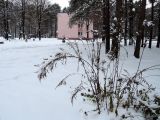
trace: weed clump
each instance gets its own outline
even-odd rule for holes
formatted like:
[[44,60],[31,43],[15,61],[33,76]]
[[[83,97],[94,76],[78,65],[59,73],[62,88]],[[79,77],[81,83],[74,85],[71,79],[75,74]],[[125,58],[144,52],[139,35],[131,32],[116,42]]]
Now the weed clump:
[[[159,69],[159,65],[149,67],[142,70],[138,70],[134,75],[129,75],[127,69],[122,72],[122,68],[120,68],[119,57],[114,57],[112,53],[109,53],[106,57],[102,53],[102,43],[97,41],[95,42],[86,42],[82,41],[81,48],[80,45],[81,44],[70,42],[67,43],[69,47],[74,51],[68,52],[63,49],[53,57],[48,60],[43,62],[40,72],[38,76],[40,80],[46,77],[48,72],[55,69],[58,62],[65,63],[67,64],[67,59],[77,59],[80,66],[77,67],[82,67],[84,72],[80,74],[83,79],[79,85],[74,89],[72,94],[71,101],[73,104],[74,99],[79,92],[84,101],[90,101],[96,105],[95,111],[100,115],[103,109],[104,107],[107,111],[114,112],[117,117],[119,114],[119,107],[122,107],[127,110],[132,107],[136,112],[142,112],[145,118],[152,120],[157,120],[160,114],[160,96],[151,96],[151,94],[155,88],[147,82],[143,76],[144,72],[156,69]],[[58,87],[66,84],[66,80],[71,76],[75,75],[77,73],[71,73],[59,82]],[[125,119],[132,116],[121,115],[122,119]],[[83,114],[88,115],[87,111]],[[82,52],[82,48],[84,51],[86,52]]]

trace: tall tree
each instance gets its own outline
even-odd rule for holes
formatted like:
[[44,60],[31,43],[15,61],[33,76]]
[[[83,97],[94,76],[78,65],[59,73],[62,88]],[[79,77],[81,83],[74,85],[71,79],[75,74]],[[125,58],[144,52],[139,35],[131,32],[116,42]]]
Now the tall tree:
[[156,47],[159,48],[160,46],[160,1],[158,4],[158,21],[159,19],[158,28],[158,36],[157,43]]
[[40,41],[41,39],[41,24],[42,20],[41,22],[42,16],[42,0],[36,0],[36,9],[37,13],[36,11],[37,19],[38,27],[37,34]]
[[19,23],[20,24],[19,27],[19,40],[21,38],[25,39],[25,21],[26,17],[25,19],[26,13],[26,2],[28,1],[24,0],[17,0],[16,2],[18,3],[16,3],[19,7],[20,5],[21,10],[20,8],[19,11],[21,15]]
[[104,0],[103,2],[104,4],[102,12],[103,10],[103,29],[104,33],[103,36],[104,34],[103,38],[105,42],[105,53],[108,53],[110,49],[110,0]]
[[137,36],[135,49],[134,54],[135,57],[138,58],[140,57],[140,50],[141,42],[143,38],[144,29],[143,22],[145,18],[146,4],[146,0],[142,0],[141,3],[139,10],[139,18],[138,27],[138,31]]
[[129,0],[129,45],[132,45],[133,43],[133,0]]
[[4,1],[6,0],[1,1],[3,2],[3,17],[4,31],[4,37],[7,41],[9,38],[9,29],[8,16],[8,0]]
[[89,27],[90,23],[89,19],[86,19],[86,25],[87,35],[87,39],[89,39]]
[[21,13],[22,19],[21,23],[22,22],[21,26],[22,28],[22,35],[24,40],[25,38],[25,21],[26,7],[26,1],[25,0],[21,0],[22,4],[22,13],[21,11],[22,15]]
[[41,24],[42,20],[41,22],[42,18],[42,0],[40,0],[40,5],[37,7],[39,8],[37,13],[38,13],[37,17],[38,15],[38,37],[40,41],[41,39]]
[[117,58],[118,58],[120,49],[120,43],[122,31],[122,19],[123,11],[122,7],[123,3],[123,0],[116,0],[116,8],[114,22],[115,26],[114,24],[114,32],[112,34],[112,46],[111,50],[113,54],[114,57]]
[[16,38],[18,34],[17,35],[17,31],[18,29],[16,28],[19,28],[18,24],[19,26],[18,22],[19,24],[19,18],[20,18],[18,9],[20,8],[18,6],[13,4],[12,12],[13,11],[15,11],[11,13],[11,23],[13,24],[9,25],[12,27],[13,31],[10,33]]
[[49,28],[50,28],[49,34],[50,32],[49,37],[54,37],[52,36],[56,37],[57,31],[57,12],[58,14],[61,10],[60,6],[57,4],[52,4],[54,5],[49,5],[47,9],[46,10],[49,24],[48,25],[50,26],[46,26]]
[[46,0],[37,0],[35,1],[36,11],[36,16],[37,26],[36,31],[38,32],[36,32],[39,39],[40,40],[41,40],[42,34],[42,24],[45,20],[45,22],[47,21],[45,19],[47,18],[45,18],[48,11],[47,12],[47,7],[46,7],[48,3],[47,2]]
[[127,46],[127,40],[128,26],[128,2],[129,1],[125,0],[125,13],[124,18],[125,16],[124,21],[125,19],[125,24],[124,37],[124,46]]
[[107,54],[110,49],[110,0],[95,0],[89,1],[83,0],[79,1],[81,0],[71,0],[70,3],[69,12],[74,15],[72,17],[70,20],[72,23],[76,23],[74,22],[77,21],[81,18],[83,18],[84,21],[88,21],[89,18],[92,22],[96,15],[98,14],[94,14],[97,13],[99,11],[101,11],[102,14],[97,15],[99,16],[99,20],[101,20],[100,17],[102,17],[103,25],[102,39],[105,41],[105,47],[106,45],[105,51]]
[[150,2],[152,7],[151,8],[151,21],[152,23],[150,27],[150,32],[149,45],[148,47],[151,48],[152,44],[153,31],[153,27],[154,15],[154,6],[155,0],[149,0],[149,2]]

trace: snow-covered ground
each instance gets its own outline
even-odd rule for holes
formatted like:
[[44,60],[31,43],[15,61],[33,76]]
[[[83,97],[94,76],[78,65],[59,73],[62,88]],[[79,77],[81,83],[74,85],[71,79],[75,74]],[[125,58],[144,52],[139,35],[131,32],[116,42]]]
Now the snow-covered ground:
[[[6,40],[4,44],[0,44],[0,120],[83,120],[85,119],[90,120],[107,119],[107,114],[103,115],[92,114],[91,116],[85,117],[83,114],[83,108],[87,106],[79,101],[75,101],[73,107],[70,101],[70,97],[71,93],[70,89],[66,87],[61,87],[55,90],[57,84],[64,76],[77,69],[74,62],[69,63],[66,67],[60,65],[53,73],[50,73],[46,79],[40,82],[37,77],[38,73],[37,74],[38,69],[36,65],[42,62],[44,58],[46,58],[58,52],[60,47],[67,48],[66,44],[63,43],[59,40],[51,38],[52,39],[44,39],[41,41],[35,40],[37,41],[32,41],[26,42],[17,40],[13,40],[9,42]],[[154,47],[151,49],[146,48],[143,58],[142,63],[142,68],[147,67],[152,65],[159,64],[160,60],[160,50]],[[121,60],[123,60],[125,68],[129,70],[130,73],[134,73],[137,68],[139,60],[133,57],[133,47],[126,47],[129,52],[129,56],[127,59],[125,52],[126,51],[122,52]],[[155,71],[146,74],[146,76],[155,75],[151,77],[147,77],[148,81],[153,84],[156,88],[156,92],[159,93],[160,89],[160,75],[160,71]]]

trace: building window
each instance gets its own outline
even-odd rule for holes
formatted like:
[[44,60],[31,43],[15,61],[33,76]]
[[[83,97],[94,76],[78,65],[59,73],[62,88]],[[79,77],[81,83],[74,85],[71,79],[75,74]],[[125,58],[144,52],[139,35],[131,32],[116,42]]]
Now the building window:
[[79,23],[78,26],[78,28],[82,28],[83,26],[83,24]]
[[82,32],[78,32],[78,36],[82,36],[83,35]]

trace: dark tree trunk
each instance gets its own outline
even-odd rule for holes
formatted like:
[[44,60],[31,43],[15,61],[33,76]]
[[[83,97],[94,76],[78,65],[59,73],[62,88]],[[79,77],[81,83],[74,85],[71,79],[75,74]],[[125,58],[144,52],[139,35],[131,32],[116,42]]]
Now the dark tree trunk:
[[22,35],[21,24],[19,27],[19,39],[21,39]]
[[40,7],[39,13],[38,24],[38,37],[40,41],[41,39],[41,4]]
[[36,0],[36,12],[37,24],[35,34],[36,32],[36,39],[38,36],[38,31],[39,27],[38,29],[39,23],[39,4],[38,0]]
[[54,31],[55,37],[56,39],[57,35],[57,17],[55,20],[54,26],[55,25]]
[[143,36],[144,30],[143,32],[144,28],[143,30],[144,25],[143,27],[143,22],[145,18],[145,12],[146,4],[146,0],[142,0],[139,10],[139,18],[138,27],[138,31],[136,43],[134,54],[134,55],[136,58],[140,58],[140,50],[141,42],[143,38]]
[[7,1],[3,1],[4,5],[4,13],[3,18],[4,16],[4,22],[3,20],[4,24],[4,37],[7,41],[9,38],[8,33],[9,35],[9,30],[8,17],[8,0]]
[[[153,31],[153,25],[151,25],[150,32],[149,46],[147,47],[151,48],[152,47],[152,43]],[[154,18],[154,2],[152,1],[151,14],[151,20],[153,24]]]
[[106,20],[107,20],[106,23],[106,27],[107,25],[106,30],[106,53],[108,53],[110,49],[110,0],[107,0],[106,3],[106,8],[107,12],[106,10],[107,15],[105,16],[108,16]]
[[50,17],[50,30],[51,32],[50,37],[53,37],[53,32],[54,34],[53,29],[53,22]]
[[38,37],[40,41],[41,39],[41,18],[39,18],[38,27]]
[[86,25],[87,31],[87,39],[89,39],[89,30],[88,32],[89,29],[89,25]]
[[102,42],[105,42],[105,36],[103,34],[102,38]]
[[133,0],[130,0],[129,3],[129,45],[132,45],[133,43]]
[[8,19],[9,21],[8,14],[8,0],[6,2],[6,37],[8,41],[9,37],[9,22]]
[[87,39],[89,39],[89,18],[86,22],[86,26],[87,34]]
[[22,29],[22,36],[24,40],[25,38],[25,0],[22,0],[22,27],[21,25]]
[[15,31],[14,36],[16,39],[17,35],[17,27],[15,23]]
[[40,4],[38,0],[36,0],[37,4],[37,9],[36,7],[37,11],[36,9],[37,13],[36,12],[37,16],[37,26],[38,24],[37,28],[38,26],[37,31],[37,36],[40,42],[41,38],[41,25],[42,11],[42,0],[40,2]]
[[143,26],[142,30],[143,32],[142,31],[142,35],[141,39],[142,37],[141,43],[141,47],[144,47],[144,41],[145,33],[144,35],[145,30]]
[[39,8],[38,12],[39,10],[38,14],[39,12],[38,17],[38,37],[40,41],[41,39],[41,26],[42,12],[42,0],[41,0]]
[[127,31],[128,27],[128,10],[127,6],[128,6],[127,0],[125,0],[125,27],[124,40],[124,46],[127,46],[127,35],[128,29]]
[[156,47],[159,48],[160,46],[160,2],[158,6],[159,6],[159,14],[158,18],[159,16],[158,20],[159,18],[159,22],[158,25],[159,23],[158,28],[158,36],[157,43]]
[[122,17],[123,13],[122,6],[123,1],[121,0],[116,0],[116,11],[115,15],[117,16],[114,16],[118,19],[115,21],[115,28],[114,28],[116,32],[113,33],[112,46],[111,50],[113,54],[114,57],[117,58],[118,58],[119,53],[120,49],[120,35],[122,32],[122,23],[121,25],[122,21]]
[[105,53],[108,53],[110,49],[110,4],[109,0],[104,0],[103,3],[104,1],[103,12],[103,35],[102,40],[105,41]]

